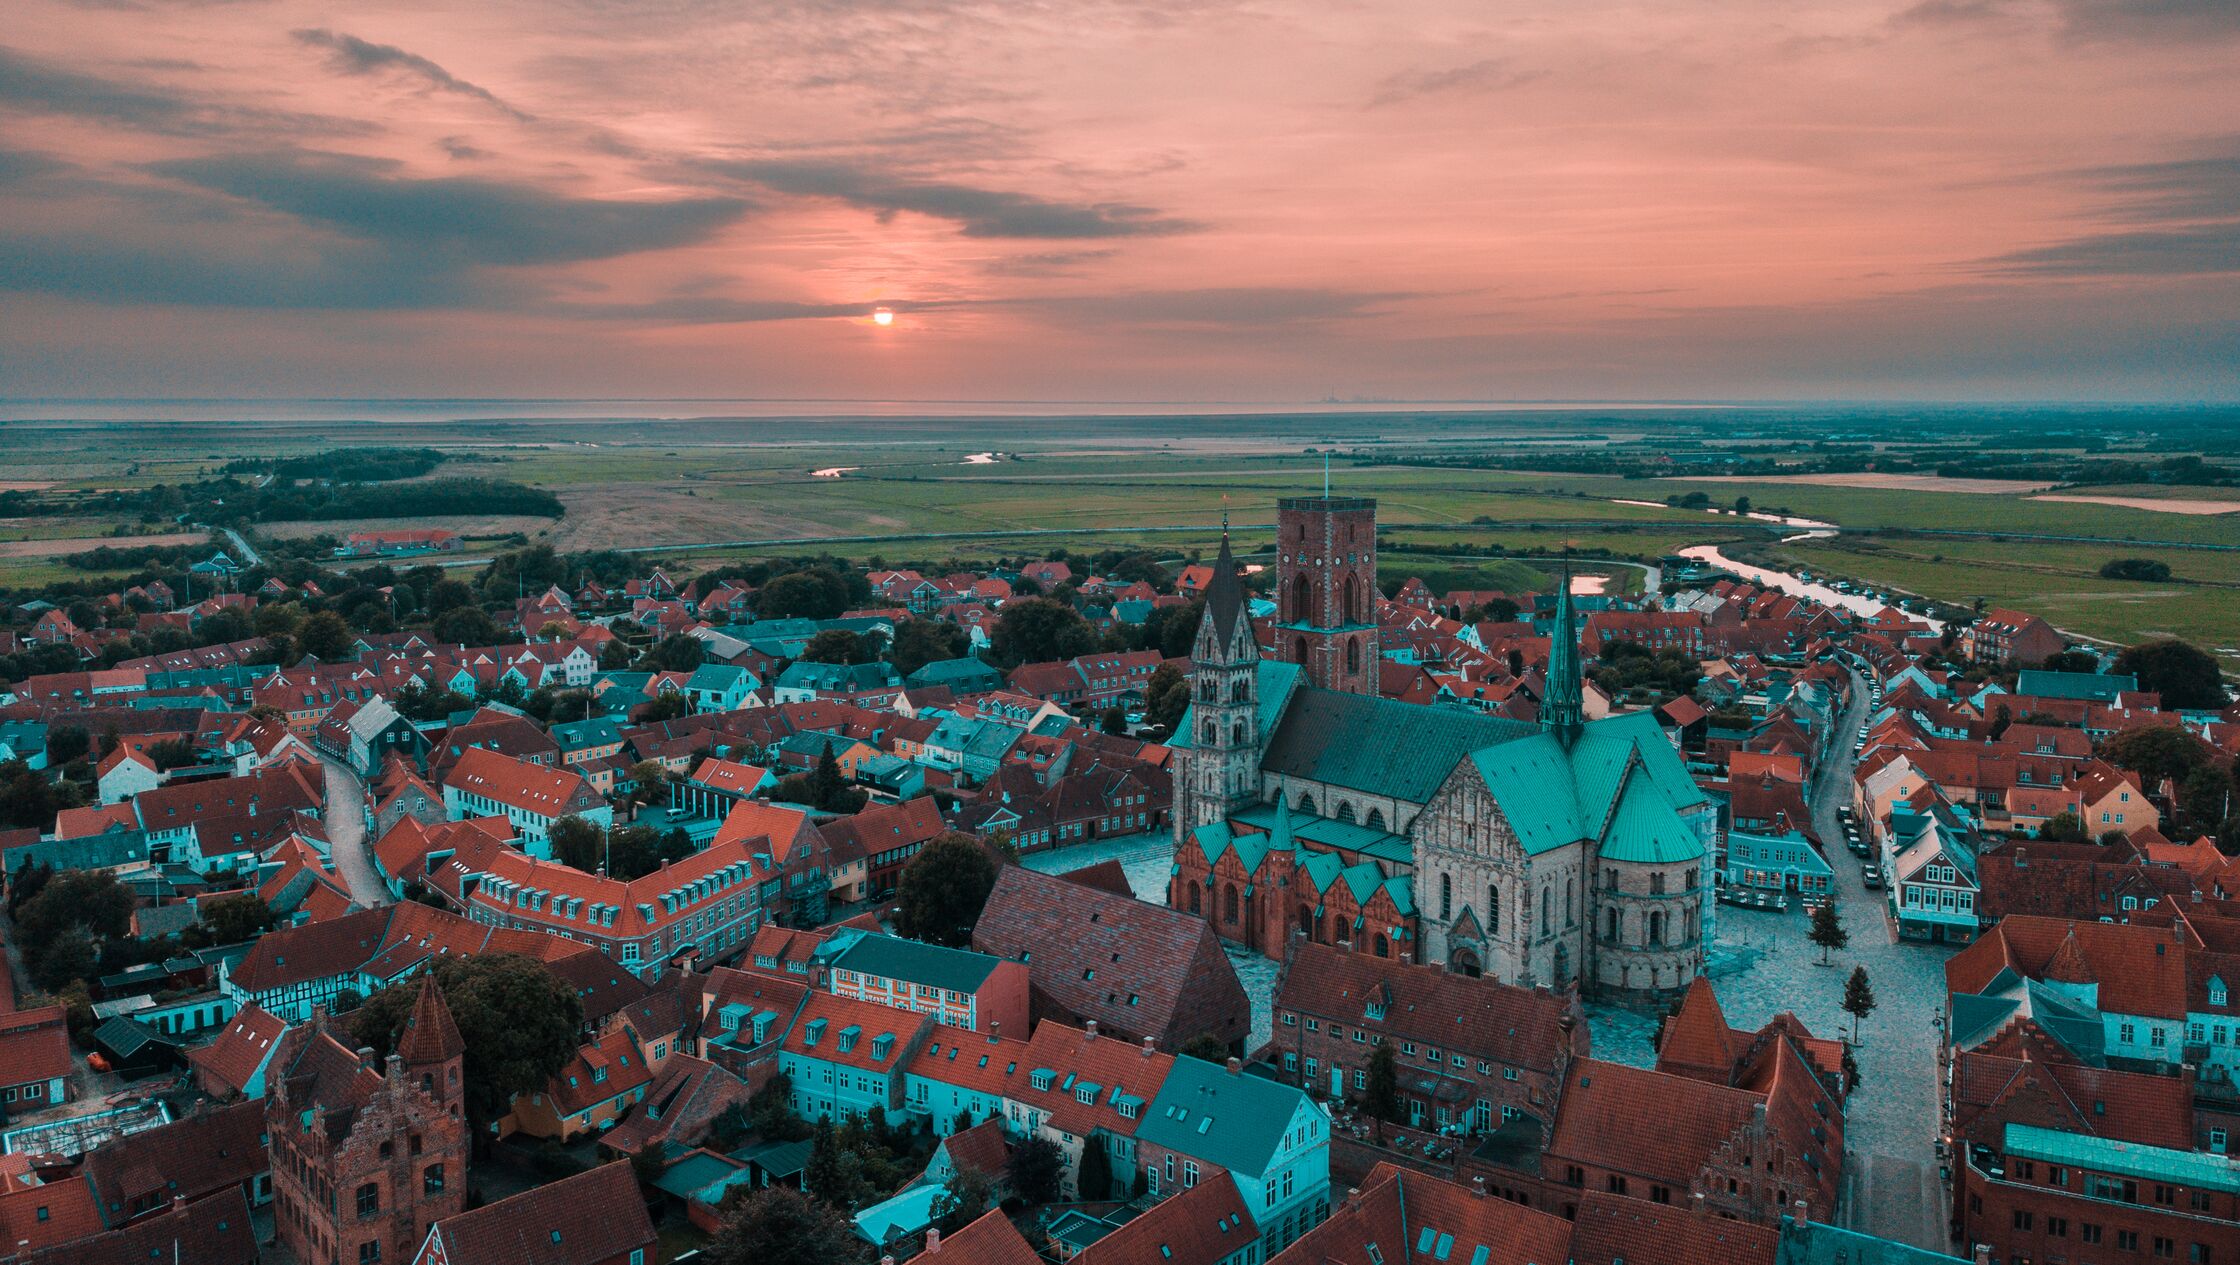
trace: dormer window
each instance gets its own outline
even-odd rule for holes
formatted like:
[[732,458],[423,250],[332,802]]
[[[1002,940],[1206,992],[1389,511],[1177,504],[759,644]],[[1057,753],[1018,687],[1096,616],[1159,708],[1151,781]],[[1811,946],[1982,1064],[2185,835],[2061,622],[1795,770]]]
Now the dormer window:
[[2228,991],[2225,983],[2219,976],[2212,976],[2209,980],[2207,986],[2207,998],[2209,1006],[2222,1007],[2228,1005]]

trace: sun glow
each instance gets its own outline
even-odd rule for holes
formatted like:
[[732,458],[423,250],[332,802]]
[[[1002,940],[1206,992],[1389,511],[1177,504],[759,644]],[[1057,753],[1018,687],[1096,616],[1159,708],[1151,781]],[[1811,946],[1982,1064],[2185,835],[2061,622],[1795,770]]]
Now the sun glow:
[[895,313],[890,309],[881,307],[875,310],[871,317],[874,323],[883,327],[892,325],[895,320]]

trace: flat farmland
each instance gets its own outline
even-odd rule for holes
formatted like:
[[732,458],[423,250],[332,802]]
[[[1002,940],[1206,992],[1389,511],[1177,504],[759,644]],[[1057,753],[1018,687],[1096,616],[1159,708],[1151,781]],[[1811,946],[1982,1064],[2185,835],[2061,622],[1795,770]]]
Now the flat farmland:
[[[2157,636],[2178,636],[2214,651],[2229,665],[2240,669],[2240,553],[2069,545],[2016,541],[1996,542],[1862,537],[1767,546],[1759,552],[1780,564],[1864,580],[1962,604],[1975,598],[2037,614],[2069,632],[2120,644]],[[2097,571],[2108,559],[2149,555],[2172,566],[2172,582],[2148,583],[2102,579]]]

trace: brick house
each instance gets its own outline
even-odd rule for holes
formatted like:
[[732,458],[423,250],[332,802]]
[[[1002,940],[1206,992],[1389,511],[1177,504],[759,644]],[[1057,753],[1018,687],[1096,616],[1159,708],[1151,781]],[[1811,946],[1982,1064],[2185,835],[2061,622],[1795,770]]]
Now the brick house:
[[1485,1134],[1513,1120],[1530,1119],[1543,1128],[1552,1123],[1568,1066],[1586,1050],[1585,1025],[1575,1003],[1549,993],[1447,971],[1438,965],[1391,964],[1317,943],[1298,944],[1278,980],[1274,1020],[1275,1040],[1285,1077],[1325,1092],[1334,1100],[1357,1100],[1366,1089],[1370,1055],[1379,1045],[1391,1046],[1399,1076],[1399,1099],[1408,1124],[1426,1129],[1460,1125]]
[[464,1042],[432,978],[424,982],[392,1054],[377,1068],[319,1023],[314,1024],[266,1099],[266,1132],[270,1140],[275,1206],[273,1219],[280,1246],[296,1259],[361,1263],[408,1261],[420,1244],[426,1224],[463,1212],[467,1193],[468,1136],[461,1079]]
[[1962,647],[1968,658],[1975,663],[2030,665],[2038,664],[2063,650],[2067,645],[2062,635],[2042,618],[2007,608],[1991,608],[1962,634]]
[[1128,1041],[1151,1040],[1156,1047],[1172,1053],[1196,1036],[1208,1033],[1240,1054],[1250,1031],[1250,1005],[1234,969],[1204,919],[1021,867],[1007,865],[1000,873],[973,931],[973,947],[1026,965],[1035,1020],[1055,1019],[1075,1027],[1094,1020],[1102,1031]]

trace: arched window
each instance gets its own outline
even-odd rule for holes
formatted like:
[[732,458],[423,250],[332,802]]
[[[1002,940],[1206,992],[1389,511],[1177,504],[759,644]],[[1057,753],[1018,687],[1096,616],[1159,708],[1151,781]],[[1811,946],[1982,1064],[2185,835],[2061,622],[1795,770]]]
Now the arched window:
[[1498,885],[1491,885],[1488,889],[1488,909],[1486,930],[1489,935],[1498,936],[1500,932],[1501,914],[1501,899]]
[[1343,613],[1345,622],[1356,624],[1364,622],[1362,616],[1361,585],[1357,574],[1349,572],[1345,578],[1343,588]]
[[1544,885],[1541,895],[1540,922],[1543,934],[1552,926],[1552,885]]
[[1231,702],[1243,702],[1247,700],[1248,690],[1248,681],[1241,677],[1232,684],[1231,697]]
[[1661,946],[1663,942],[1664,915],[1658,911],[1652,911],[1647,916],[1647,932],[1646,943],[1651,946]]
[[1657,895],[1665,894],[1665,875],[1662,871],[1652,873],[1650,877],[1651,893]]
[[1303,571],[1295,575],[1292,586],[1292,597],[1290,615],[1293,622],[1302,623],[1310,623],[1317,622],[1310,617],[1310,589],[1308,577]]
[[1445,922],[1452,918],[1452,882],[1451,875],[1443,874],[1440,877],[1440,919]]
[[1214,745],[1218,743],[1218,726],[1216,722],[1209,719],[1203,724],[1203,739],[1209,745]]
[[1607,911],[1605,938],[1608,942],[1616,943],[1621,940],[1623,927],[1623,911],[1617,908],[1612,908]]
[[1350,824],[1356,820],[1354,807],[1350,801],[1340,800],[1337,806],[1336,813],[1337,819]]
[[1356,637],[1347,639],[1346,661],[1348,673],[1357,672],[1361,669],[1361,638]]
[[1301,813],[1312,815],[1316,813],[1317,809],[1316,803],[1311,793],[1302,792],[1297,807]]
[[1194,915],[1201,914],[1201,897],[1199,885],[1192,881],[1189,885],[1189,910]]
[[1379,932],[1374,937],[1374,952],[1377,957],[1384,958],[1389,956],[1389,945],[1385,933]]
[[1363,823],[1367,826],[1380,831],[1385,829],[1385,821],[1380,808],[1371,807]]
[[1238,911],[1238,893],[1234,884],[1225,885],[1223,899],[1224,921],[1232,924],[1237,921]]
[[1308,643],[1304,636],[1295,637],[1293,648],[1293,662],[1302,665],[1306,664],[1308,657]]
[[1243,745],[1246,741],[1246,735],[1244,723],[1240,721],[1234,724],[1232,730],[1232,740],[1235,745]]
[[1565,905],[1565,926],[1575,926],[1577,922],[1577,908],[1575,896],[1575,879],[1567,875],[1566,882]]

